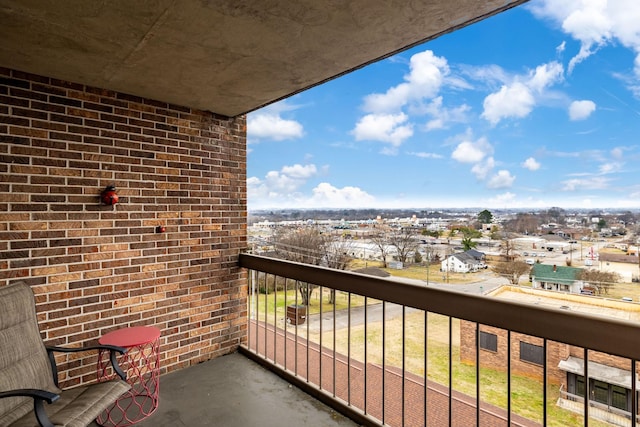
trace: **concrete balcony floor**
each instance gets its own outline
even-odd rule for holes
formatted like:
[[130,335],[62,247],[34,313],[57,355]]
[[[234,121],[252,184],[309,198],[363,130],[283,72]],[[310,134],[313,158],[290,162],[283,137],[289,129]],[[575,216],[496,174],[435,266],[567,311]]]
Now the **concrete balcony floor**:
[[[158,409],[148,418],[134,425],[141,427],[208,427],[212,426],[231,427],[241,426],[280,427],[350,427],[358,425],[254,362],[238,353],[234,353],[187,368],[164,375],[160,377],[160,399]],[[91,427],[98,427],[94,422]]]

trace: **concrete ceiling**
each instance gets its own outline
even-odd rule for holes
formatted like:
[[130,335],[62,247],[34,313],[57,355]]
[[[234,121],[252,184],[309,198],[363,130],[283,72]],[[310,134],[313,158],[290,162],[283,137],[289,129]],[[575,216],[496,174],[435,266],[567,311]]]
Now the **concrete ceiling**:
[[246,113],[410,47],[522,3],[527,0],[185,0],[63,0],[0,0],[0,66],[103,88],[232,116]]

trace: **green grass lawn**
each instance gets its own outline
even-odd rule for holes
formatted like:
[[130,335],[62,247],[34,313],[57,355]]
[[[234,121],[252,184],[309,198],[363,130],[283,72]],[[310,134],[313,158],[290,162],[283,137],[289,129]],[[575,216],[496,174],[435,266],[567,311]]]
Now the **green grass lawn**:
[[[449,384],[449,325],[447,317],[430,313],[428,317],[427,336],[427,373],[430,380],[445,385]],[[335,339],[337,352],[346,354],[349,346],[351,358],[364,361],[365,341],[367,346],[367,362],[382,363],[382,326],[380,322],[370,322],[367,327],[367,336],[365,340],[363,326],[352,326],[350,336],[345,329],[337,331]],[[543,398],[541,381],[512,374],[511,383],[512,412],[537,422],[542,422]],[[424,314],[419,312],[407,315],[405,325],[405,366],[408,372],[424,376]],[[476,366],[460,362],[460,348],[459,321],[455,318],[452,322],[452,372],[454,389],[471,396],[476,395]],[[507,373],[481,366],[480,373],[480,400],[507,409]],[[267,310],[266,322],[279,324],[286,317],[286,305],[301,304],[300,295],[293,289],[259,296],[259,319],[265,319],[265,305]],[[402,324],[400,318],[387,320],[385,332],[385,365],[402,367]],[[584,425],[582,417],[560,408],[555,404],[560,395],[557,385],[551,383],[548,387],[547,412],[550,426],[574,426]],[[330,290],[316,288],[309,301],[308,314],[334,311],[334,305],[328,303]],[[635,299],[640,292],[640,285],[633,283],[620,283],[611,288],[606,296],[615,300],[629,295]],[[401,270],[387,269],[392,275],[427,280],[426,266],[412,266]],[[337,290],[335,311],[343,310],[349,307],[349,295]],[[465,283],[479,279],[473,274],[450,274],[450,283]],[[429,269],[429,276],[435,280],[443,278],[437,264]],[[323,345],[333,347],[333,332],[325,332],[322,337]],[[364,297],[351,295],[351,307],[363,306]],[[589,425],[598,427],[609,425],[595,420],[589,420]],[[309,339],[319,343],[320,337],[312,333]],[[306,335],[306,328],[299,328],[299,334]],[[367,266],[382,266],[368,261]],[[351,269],[365,266],[355,263]],[[368,304],[376,304],[376,300],[368,299]]]
[[[449,321],[447,317],[431,313],[427,317],[427,375],[430,380],[445,385],[449,384]],[[345,355],[349,352],[351,358],[364,361],[366,341],[367,361],[371,363],[383,363],[382,342],[383,332],[381,322],[368,322],[366,340],[363,325],[352,326],[350,335],[346,329],[338,330],[335,337],[336,351]],[[537,422],[542,422],[543,398],[541,381],[512,374],[511,383],[512,412]],[[420,376],[424,376],[424,314],[420,312],[406,314],[404,327],[405,345],[405,366],[407,371]],[[460,321],[454,318],[451,323],[452,339],[452,379],[454,389],[470,396],[476,396],[476,365],[460,362]],[[480,366],[480,400],[507,409],[507,380],[505,372]],[[295,290],[259,296],[259,319],[264,319],[264,307],[267,306],[267,323],[284,320],[287,305],[296,303]],[[401,316],[385,322],[385,353],[384,361],[387,366],[402,366],[402,325]],[[547,406],[549,426],[578,426],[583,424],[582,417],[555,406],[559,395],[558,385],[549,385]],[[322,300],[318,289],[310,299],[309,314],[318,313],[322,302],[322,312],[332,312],[333,305],[327,304],[329,291],[325,288]],[[336,310],[348,308],[348,295],[342,292],[336,292]],[[322,335],[323,345],[332,349],[334,339],[333,332],[329,330]],[[364,304],[364,298],[351,296],[352,307]],[[309,339],[314,342],[320,342],[320,335],[311,333]],[[591,419],[589,425],[598,427],[607,425]],[[306,335],[306,328],[300,328],[297,333]]]
[[[273,318],[280,319],[284,319],[286,315],[286,307],[290,305],[302,304],[302,300],[299,293],[296,290],[290,289],[285,292],[284,291],[272,292],[268,294],[259,294],[257,300],[259,315],[259,319],[264,319],[265,312],[263,307],[267,306],[267,321],[273,324]],[[322,308],[322,312],[329,312],[334,310],[334,305],[328,303],[330,290],[326,288],[322,288],[322,298],[320,298],[320,289],[316,288],[312,293],[309,301],[308,314],[318,314]],[[335,302],[335,310],[338,311],[348,308],[349,304],[349,297],[347,292],[336,291]],[[364,297],[356,295],[351,295],[351,308],[364,305]],[[367,304],[374,304],[379,301],[369,298]],[[256,300],[254,299],[249,303],[253,304],[251,308],[255,308]]]
[[[449,384],[449,323],[447,317],[429,313],[427,323],[427,373],[430,380],[445,385]],[[511,383],[512,412],[537,422],[542,422],[543,406],[542,382],[536,380],[512,374]],[[406,316],[405,323],[405,366],[407,371],[420,376],[424,376],[424,313],[413,313]],[[382,326],[379,322],[369,324],[367,328],[367,338],[364,340],[364,326],[351,327],[351,358],[364,360],[365,340],[367,347],[367,362],[382,364]],[[474,397],[476,393],[476,366],[460,362],[459,329],[459,320],[455,319],[452,322],[452,361],[453,389]],[[481,400],[507,410],[507,373],[480,366],[480,392]],[[385,365],[402,366],[402,328],[401,317],[387,321],[385,335]],[[559,396],[558,385],[548,385],[548,426],[576,426],[583,425],[582,417],[557,407],[555,403]],[[347,354],[347,333],[340,330],[336,337],[336,351]],[[332,331],[323,335],[323,342],[332,343],[333,338]],[[590,425],[597,426],[607,425],[590,420]]]

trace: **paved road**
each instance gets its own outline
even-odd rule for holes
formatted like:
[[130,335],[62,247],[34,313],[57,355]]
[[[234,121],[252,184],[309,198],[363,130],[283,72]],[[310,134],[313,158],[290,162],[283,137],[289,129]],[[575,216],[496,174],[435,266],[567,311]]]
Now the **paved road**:
[[[422,286],[427,286],[435,288],[475,294],[482,294],[490,291],[501,285],[508,284],[505,279],[493,277],[486,277],[478,282],[462,284],[450,284],[431,281],[427,284],[426,280],[421,280],[395,277],[395,280],[406,283]],[[402,315],[402,306],[391,303],[385,303],[383,311],[383,303],[369,305],[366,312],[367,318],[367,322],[377,322],[382,321],[384,311],[385,320],[390,320]],[[351,310],[341,310],[336,312],[335,321],[335,326],[336,330],[355,326],[364,324],[364,306],[353,307]],[[333,312],[322,313],[322,332],[332,331],[334,327]],[[310,332],[318,333],[320,330],[320,314],[308,315],[309,328]],[[405,315],[419,310],[411,308],[405,308]],[[306,329],[307,325],[301,325],[298,327]],[[290,324],[289,328],[294,328]]]

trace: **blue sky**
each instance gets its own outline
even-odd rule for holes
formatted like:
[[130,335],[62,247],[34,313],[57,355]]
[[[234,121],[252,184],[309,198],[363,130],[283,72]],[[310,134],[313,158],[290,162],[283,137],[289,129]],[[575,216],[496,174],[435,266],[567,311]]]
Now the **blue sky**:
[[248,200],[249,210],[283,208],[444,208],[470,207],[491,208],[640,208],[640,4],[635,0],[534,0],[530,2],[254,112],[248,115]]

